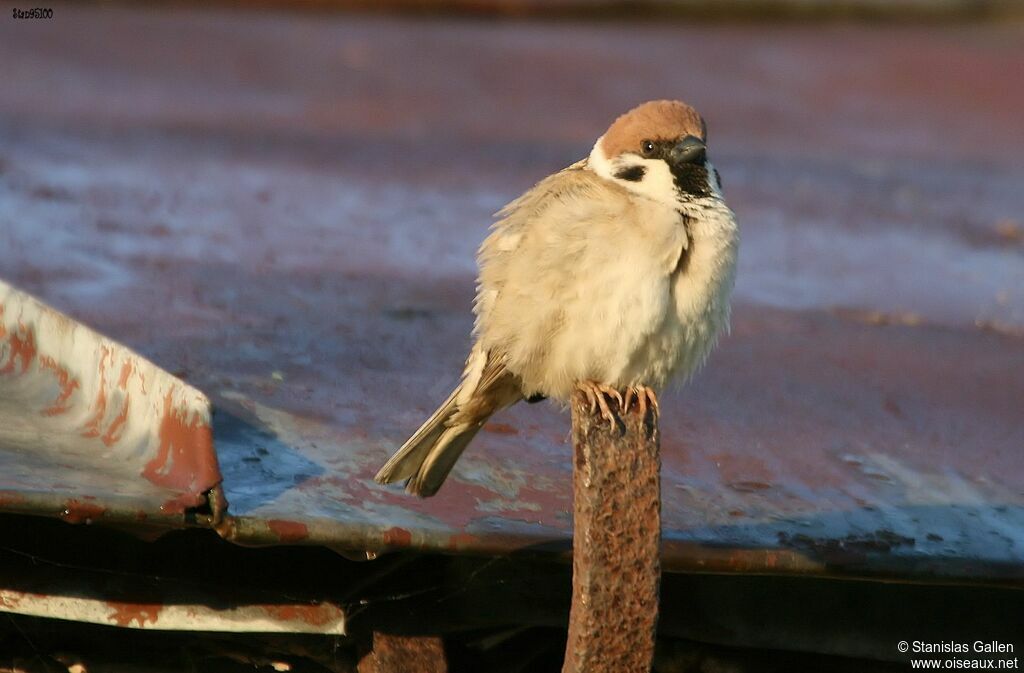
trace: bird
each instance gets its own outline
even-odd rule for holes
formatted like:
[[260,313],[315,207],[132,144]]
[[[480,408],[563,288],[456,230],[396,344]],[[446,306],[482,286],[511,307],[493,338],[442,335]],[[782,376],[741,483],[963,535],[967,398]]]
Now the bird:
[[622,414],[635,406],[642,415],[659,413],[657,392],[673,379],[687,380],[703,363],[730,321],[730,296],[735,279],[740,231],[734,214],[724,200],[719,173],[707,158],[707,124],[694,108],[678,100],[654,100],[639,105],[615,119],[585,158],[547,177],[496,213],[497,219],[479,249],[474,338],[459,385],[374,476],[382,485],[405,480],[408,493],[423,497],[434,496],[467,446],[491,415],[520,401],[537,402],[548,398],[566,405],[576,389],[583,392],[591,410],[615,426],[614,407]]

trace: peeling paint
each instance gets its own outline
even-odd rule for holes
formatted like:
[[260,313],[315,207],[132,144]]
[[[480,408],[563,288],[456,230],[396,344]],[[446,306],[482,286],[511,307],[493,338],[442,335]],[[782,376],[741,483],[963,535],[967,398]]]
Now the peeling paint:
[[174,602],[160,603],[134,602],[97,593],[94,587],[85,586],[77,595],[55,595],[0,588],[0,612],[79,621],[123,628],[240,633],[311,633],[345,635],[345,614],[339,606],[326,602],[318,604],[258,604],[230,605],[219,599],[209,601],[220,604],[216,608],[204,603],[183,604]]
[[65,507],[60,514],[61,518],[70,523],[79,524],[84,523],[89,524],[98,520],[107,512],[106,508],[97,504],[88,502],[84,502],[75,499],[67,500]]
[[[51,494],[70,489],[77,496],[56,512],[71,523],[97,520],[106,508],[114,510],[118,519],[125,517],[124,508],[136,511],[141,498],[148,497],[148,514],[160,514],[163,522],[206,501],[206,493],[221,481],[211,439],[209,402],[202,394],[121,345],[107,339],[0,280],[0,324],[8,338],[0,342],[0,366],[8,376],[0,376],[0,490],[32,493],[26,503],[55,502]],[[32,437],[47,438],[42,442],[25,442]],[[17,467],[20,462],[33,466],[31,470]],[[10,498],[5,499],[7,506],[15,506]],[[55,512],[51,503],[45,511]]]
[[40,366],[53,372],[57,379],[60,391],[57,397],[50,406],[44,409],[41,413],[49,416],[62,414],[69,410],[69,402],[72,395],[80,386],[78,381],[72,378],[67,368],[58,364],[54,358],[44,355],[39,358]]
[[309,535],[308,527],[303,523],[272,519],[267,521],[267,526],[271,531],[281,542],[286,544],[305,540]]
[[[36,357],[37,351],[33,330],[19,322],[8,339],[7,362],[0,369],[0,374],[25,373]],[[20,359],[21,363],[20,372],[16,372],[16,362]]]
[[338,619],[342,616],[337,607],[326,603],[321,604],[299,605],[294,604],[286,605],[266,605],[261,608],[276,620],[287,622],[300,622],[315,626],[322,626]]
[[382,538],[384,545],[390,546],[391,545],[402,547],[408,547],[412,542],[412,533],[405,529],[398,527],[392,527],[382,532]]
[[114,602],[107,602],[112,611],[107,618],[118,626],[127,627],[135,625],[141,628],[150,624],[155,625],[163,608],[163,604],[145,604]]
[[161,514],[180,514],[189,509],[195,508],[200,506],[206,502],[206,498],[203,494],[186,491],[175,497],[167,500],[160,504],[159,509]]
[[106,371],[111,350],[106,346],[101,346],[98,365],[99,379],[99,384],[97,388],[93,405],[93,415],[86,423],[82,433],[83,437],[98,437],[101,433],[100,426],[106,414],[107,400],[107,390]]
[[104,444],[109,447],[113,445],[120,439],[121,433],[128,418],[131,396],[125,394],[121,410],[115,418],[111,422],[101,439]]
[[198,414],[182,408],[175,408],[171,395],[169,391],[164,399],[162,420],[158,429],[159,444],[156,456],[146,464],[142,474],[145,478],[158,485],[195,492],[199,484],[217,483],[219,474],[212,449],[212,431],[207,421]]

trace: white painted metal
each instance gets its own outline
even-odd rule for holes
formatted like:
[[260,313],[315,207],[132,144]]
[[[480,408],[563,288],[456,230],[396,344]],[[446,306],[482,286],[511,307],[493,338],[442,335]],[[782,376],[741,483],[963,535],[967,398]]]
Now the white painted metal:
[[136,629],[229,632],[345,634],[345,617],[341,608],[333,603],[299,604],[247,605],[221,609],[198,604],[141,604],[110,601],[94,597],[51,595],[31,593],[8,589],[0,589],[0,612],[4,612]]

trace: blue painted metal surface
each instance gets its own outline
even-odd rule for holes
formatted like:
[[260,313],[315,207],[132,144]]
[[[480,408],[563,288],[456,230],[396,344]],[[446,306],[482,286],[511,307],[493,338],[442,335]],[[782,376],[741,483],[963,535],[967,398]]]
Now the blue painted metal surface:
[[[566,553],[571,525],[568,415],[543,405],[517,407],[488,424],[438,497],[423,502],[371,483],[373,471],[454,385],[468,344],[475,249],[496,209],[544,175],[582,156],[613,116],[643,98],[678,95],[694,102],[711,122],[710,146],[744,230],[733,330],[695,381],[662,404],[666,569],[1021,583],[1024,569],[1024,253],[1021,90],[1011,75],[1022,57],[1019,25],[946,28],[635,26],[628,42],[613,25],[488,24],[255,16],[244,22],[222,14],[155,15],[125,10],[107,16],[67,7],[68,21],[8,33],[0,44],[8,71],[0,106],[0,275],[139,351],[208,394],[215,404],[214,433],[228,504],[221,534],[247,544],[314,544],[358,550],[405,548],[489,554],[527,549]],[[292,47],[270,56],[270,35]],[[194,36],[188,54],[176,45],[180,33]]]

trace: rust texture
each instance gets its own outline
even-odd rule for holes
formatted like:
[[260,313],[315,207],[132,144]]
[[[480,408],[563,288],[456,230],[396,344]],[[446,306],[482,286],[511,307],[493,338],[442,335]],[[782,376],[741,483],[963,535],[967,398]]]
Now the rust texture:
[[653,426],[636,411],[620,415],[620,424],[613,429],[603,418],[590,412],[585,396],[577,391],[571,402],[574,462],[573,477],[574,516],[573,529],[573,595],[563,673],[648,673],[653,661],[661,569],[659,555],[661,534],[660,443],[655,419]]
[[[374,472],[458,382],[471,334],[476,251],[496,210],[546,175],[584,156],[616,116],[646,99],[678,98],[691,102],[707,121],[709,150],[743,232],[731,331],[691,383],[662,395],[663,564],[671,570],[1020,582],[1024,579],[1024,278],[1024,90],[1017,74],[1024,59],[1024,24],[902,25],[740,25],[661,22],[485,22],[77,4],[62,6],[55,21],[0,23],[0,61],[10,63],[0,87],[0,277],[138,352],[208,395],[218,410],[212,428],[230,514],[221,531],[241,543],[328,545],[335,548],[501,554],[526,548],[566,550],[572,534],[572,465],[568,414],[547,403],[515,406],[484,427],[436,498],[419,500],[372,482]],[[0,505],[9,511],[62,513],[71,499],[105,506],[104,523],[141,510],[151,523],[177,517],[208,484],[212,463],[178,462],[180,441],[206,441],[189,417],[158,418],[152,450],[117,461],[143,396],[121,392],[122,361],[107,364],[104,414],[94,439],[78,435],[103,405],[10,307],[1,308],[0,385],[16,390],[27,375],[42,382],[31,414],[11,415],[39,426],[86,412],[70,437],[82,451],[0,451]]]
[[358,666],[358,673],[446,673],[448,669],[442,639],[434,637],[408,637],[391,635],[375,632],[373,636],[373,650],[362,658]]
[[165,525],[184,525],[184,510],[207,504],[207,494],[222,481],[213,446],[210,405],[205,395],[123,345],[100,334],[0,279],[0,464],[7,464],[0,474],[0,492],[17,492],[22,496],[15,508],[4,507],[0,497],[0,509],[54,515],[54,500],[58,501],[57,515],[70,523],[91,523],[106,519],[131,520],[154,513]]

